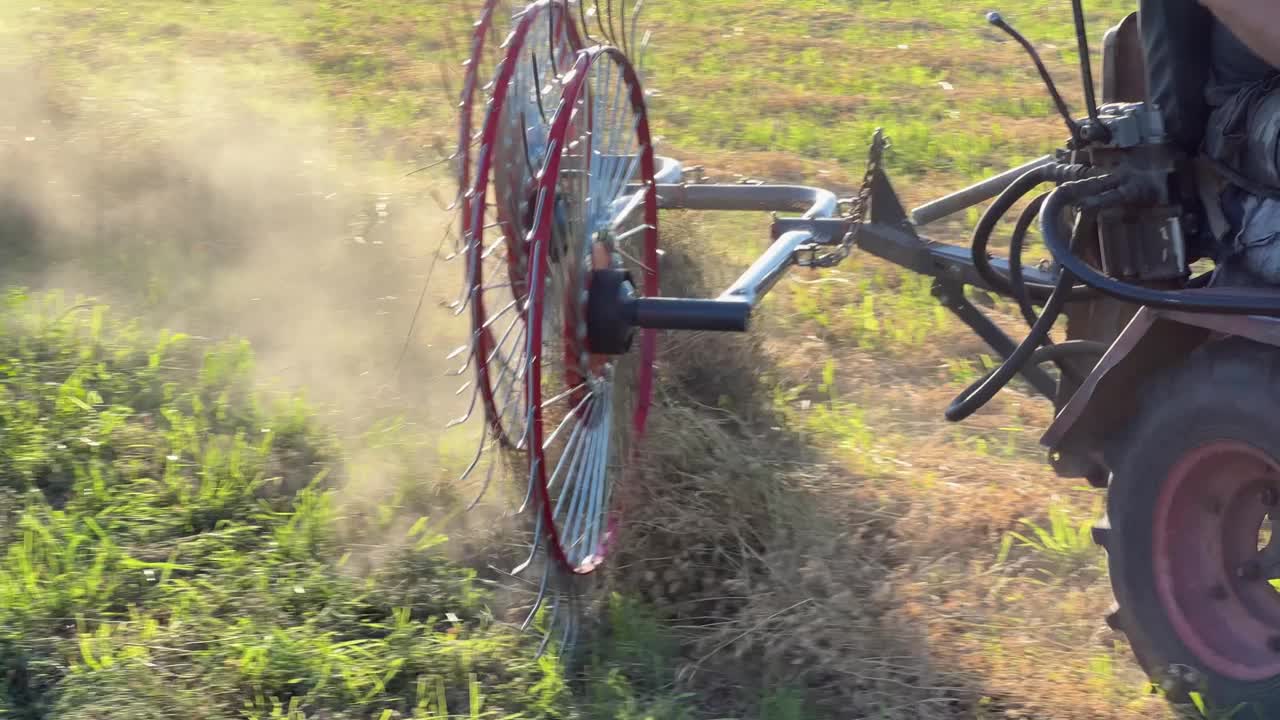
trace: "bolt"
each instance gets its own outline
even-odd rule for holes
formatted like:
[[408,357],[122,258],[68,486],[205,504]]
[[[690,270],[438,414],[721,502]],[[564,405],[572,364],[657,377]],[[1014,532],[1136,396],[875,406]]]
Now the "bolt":
[[1228,595],[1227,589],[1222,585],[1219,584],[1212,587],[1210,591],[1211,596],[1216,600],[1223,600],[1227,599]]

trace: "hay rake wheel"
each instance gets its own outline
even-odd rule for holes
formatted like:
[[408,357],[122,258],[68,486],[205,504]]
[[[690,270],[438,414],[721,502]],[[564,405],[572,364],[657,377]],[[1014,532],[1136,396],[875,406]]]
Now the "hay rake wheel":
[[612,486],[634,470],[634,455],[645,432],[652,390],[657,335],[651,330],[641,330],[638,351],[617,353],[588,344],[589,300],[593,283],[616,282],[616,292],[652,298],[658,294],[658,215],[654,156],[643,92],[634,69],[621,49],[598,45],[579,54],[553,122],[550,152],[540,178],[530,270],[528,400],[530,438],[529,475],[538,499],[539,523],[557,569],[581,576],[598,569],[616,537],[618,515]]
[[[458,254],[465,258],[465,291],[453,308],[470,315],[471,338],[453,357],[466,353],[466,362],[455,374],[472,373],[471,407],[450,426],[466,423],[479,405],[484,411],[483,438],[463,477],[486,474],[473,507],[486,492],[497,467],[523,467],[528,483],[516,514],[530,513],[527,526],[531,536],[527,558],[510,572],[519,577],[537,564],[541,577],[524,628],[542,616],[543,651],[556,636],[562,653],[573,648],[594,574],[615,536],[612,484],[629,465],[628,452],[643,431],[652,383],[654,336],[646,331],[639,352],[614,357],[585,353],[585,335],[565,329],[581,325],[589,273],[599,269],[630,269],[641,284],[641,295],[656,292],[657,200],[653,178],[655,167],[639,77],[619,45],[629,45],[643,3],[620,4],[621,23],[611,3],[539,0],[512,14],[500,0],[487,0],[474,30],[462,95],[456,164],[463,241]],[[511,31],[499,46],[492,42],[504,14],[511,16]],[[492,66],[493,82],[480,85],[487,64]],[[478,132],[474,124],[482,107],[485,116]]]
[[593,579],[617,537],[620,502],[614,486],[630,479],[647,421],[653,382],[656,333],[644,330],[633,352],[628,338],[609,348],[588,347],[589,295],[599,281],[620,292],[653,297],[658,291],[658,212],[653,151],[641,85],[625,54],[611,46],[598,46],[579,52],[553,120],[549,142],[551,149],[540,172],[531,237],[526,379],[528,503],[534,508],[533,541],[528,559],[512,572],[519,575],[542,556],[542,580],[525,627],[545,608],[547,615],[543,647],[558,634],[561,652],[572,652],[586,610]]
[[[550,120],[547,107],[557,101],[562,80],[580,44],[569,5],[563,0],[538,0],[513,17],[516,23],[502,46],[502,58],[497,64],[473,166],[468,148],[460,148],[459,181],[466,188],[459,200],[466,271],[465,297],[458,305],[458,313],[469,310],[472,330],[464,372],[473,365],[475,374],[471,408],[455,424],[467,421],[479,399],[484,413],[488,432],[499,446],[516,449],[524,442],[520,365],[525,346],[524,310],[527,255],[524,244],[536,167],[541,165]],[[475,77],[486,47],[485,35],[492,29],[498,3],[491,0],[477,26],[464,97],[460,142],[470,142],[471,104],[475,97]]]

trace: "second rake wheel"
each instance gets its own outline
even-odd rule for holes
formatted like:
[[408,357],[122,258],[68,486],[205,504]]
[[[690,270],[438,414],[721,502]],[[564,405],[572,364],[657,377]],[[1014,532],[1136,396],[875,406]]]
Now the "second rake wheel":
[[[526,439],[523,408],[524,354],[528,342],[524,318],[528,253],[526,242],[536,185],[536,171],[544,162],[552,112],[559,101],[564,78],[580,45],[573,12],[565,0],[537,0],[518,14],[511,34],[507,37],[487,106],[470,187],[462,199],[464,244],[467,260],[467,298],[472,322],[471,361],[475,365],[476,391],[483,404],[487,422],[500,443],[509,447],[522,447]],[[493,22],[491,9],[485,19]]]
[[643,92],[633,68],[621,50],[598,46],[579,53],[552,122],[547,159],[540,176],[530,260],[528,390],[530,479],[539,500],[540,524],[552,559],[564,570],[583,575],[598,568],[617,534],[617,485],[632,478],[650,407],[657,336],[654,331],[641,331],[630,353],[605,355],[590,346],[587,330],[587,305],[594,271],[629,270],[637,296],[658,295],[658,209],[654,174],[655,164]]

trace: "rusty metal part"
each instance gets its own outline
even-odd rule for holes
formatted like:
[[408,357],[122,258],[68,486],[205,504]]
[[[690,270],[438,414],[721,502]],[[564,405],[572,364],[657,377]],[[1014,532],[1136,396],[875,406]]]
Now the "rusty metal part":
[[[1213,336],[1238,336],[1280,348],[1280,319],[1252,316],[1199,313],[1143,308],[1138,311],[1094,369],[1065,404],[1041,439],[1042,445],[1071,460],[1085,459],[1104,464],[1106,445],[1134,412],[1143,380],[1178,362]],[[1274,291],[1242,288],[1228,291],[1243,296],[1275,297]]]

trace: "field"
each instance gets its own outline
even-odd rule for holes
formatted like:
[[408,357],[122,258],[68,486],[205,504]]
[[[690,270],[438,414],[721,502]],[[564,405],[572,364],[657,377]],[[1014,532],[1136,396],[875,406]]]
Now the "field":
[[[502,493],[470,514],[458,510],[478,489],[455,481],[474,447],[474,424],[442,429],[467,408],[450,354],[467,326],[443,306],[458,293],[462,268],[441,258],[452,188],[437,162],[453,149],[455,92],[475,2],[247,0],[4,3],[0,23],[0,275],[7,281],[0,323],[0,718],[23,720],[513,717],[517,718],[1171,718],[1103,617],[1112,602],[1103,557],[1089,537],[1103,497],[1052,475],[1036,442],[1052,411],[1017,385],[960,427],[941,418],[946,404],[993,360],[931,297],[929,282],[857,255],[834,271],[792,274],[767,302],[750,336],[665,338],[658,418],[626,550],[603,579],[598,626],[572,676],[511,625],[530,588],[508,577],[522,532],[501,516]],[[1030,63],[973,1],[649,0],[649,106],[663,154],[704,166],[710,176],[815,183],[846,193],[856,186],[875,127],[892,139],[886,165],[905,201],[918,202],[1051,150],[1065,134]],[[706,293],[728,281],[767,241],[768,217],[669,215],[662,217],[669,288]],[[1028,0],[1004,13],[1039,49],[1073,107],[1081,108],[1069,3]],[[1087,2],[1094,45],[1133,3]],[[965,243],[975,212],[937,229],[938,240]],[[1016,310],[991,302],[1002,324],[1018,328]]]

